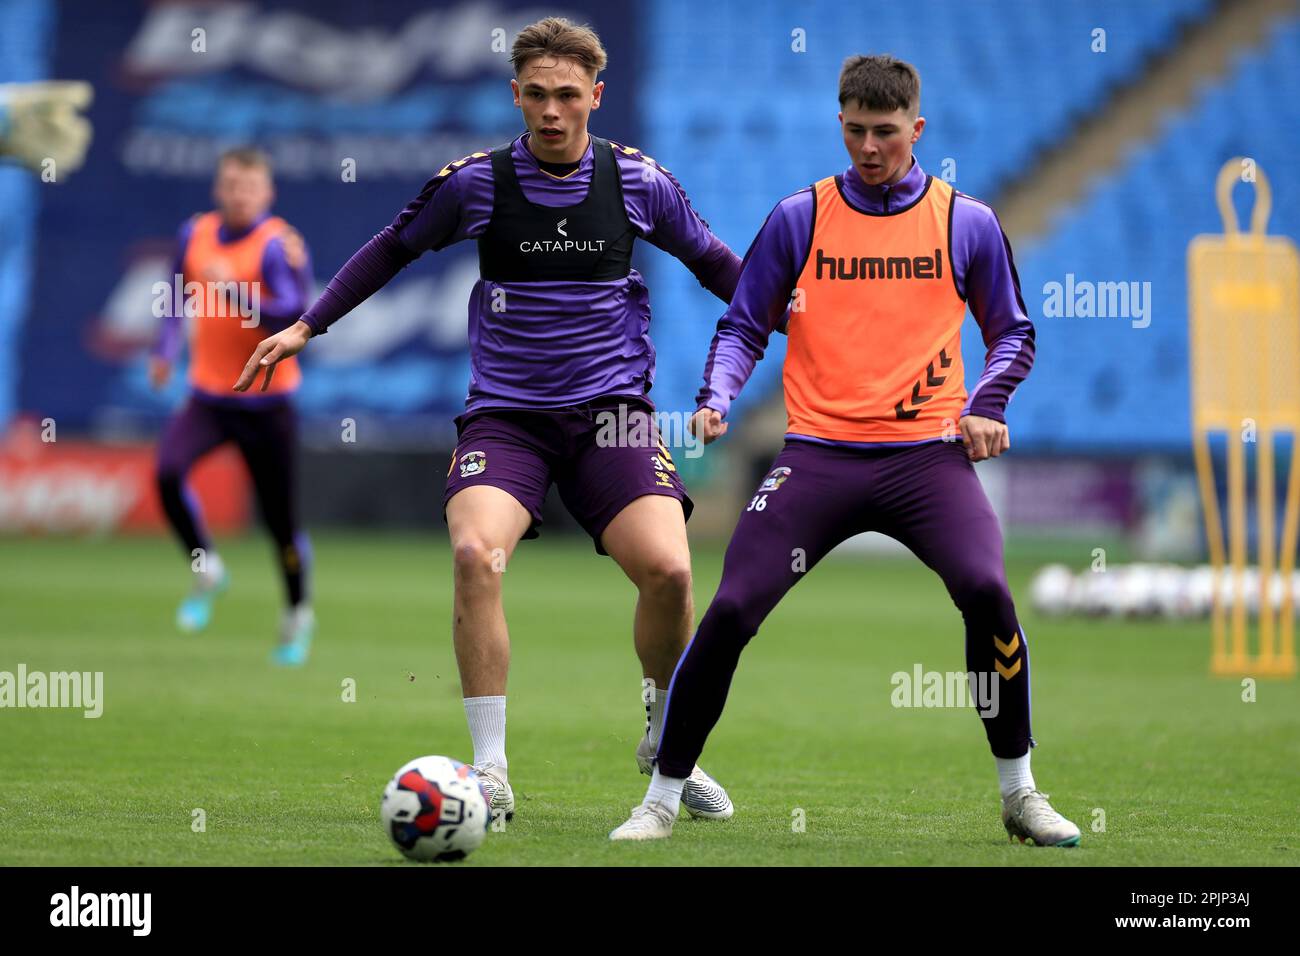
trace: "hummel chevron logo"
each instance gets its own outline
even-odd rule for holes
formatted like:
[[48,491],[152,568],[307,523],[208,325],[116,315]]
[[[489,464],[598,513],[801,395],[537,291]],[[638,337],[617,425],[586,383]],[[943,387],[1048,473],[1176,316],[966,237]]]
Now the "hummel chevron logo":
[[1017,659],[1012,667],[1008,668],[999,661],[995,661],[995,668],[1004,680],[1009,680],[1018,674],[1021,668],[1021,660]]
[[567,233],[564,228],[567,224],[567,218],[560,220],[557,224],[557,232],[562,236],[567,237]]
[[[905,408],[904,403],[906,399],[898,401],[894,408],[897,419],[902,420],[911,420],[916,418],[919,413],[918,407],[934,396],[928,394],[922,395],[920,391],[922,384],[918,381],[913,385],[910,401],[910,408]],[[935,366],[932,361],[927,367],[926,387],[935,388],[943,385],[948,376],[935,376]],[[946,350],[941,350],[939,358],[940,368],[945,369],[951,366],[953,360],[946,355]]]
[[[1016,655],[1021,645],[1018,632],[1010,642],[1002,642],[997,636],[993,634],[993,642],[998,653],[1005,657],[1010,658]],[[1023,661],[1018,657],[1010,667],[995,659],[995,668],[1004,680],[1010,680],[1019,673]]]
[[931,388],[935,388],[943,384],[946,380],[946,376],[935,376],[934,371],[934,363],[930,362],[927,368],[927,376],[926,385]]

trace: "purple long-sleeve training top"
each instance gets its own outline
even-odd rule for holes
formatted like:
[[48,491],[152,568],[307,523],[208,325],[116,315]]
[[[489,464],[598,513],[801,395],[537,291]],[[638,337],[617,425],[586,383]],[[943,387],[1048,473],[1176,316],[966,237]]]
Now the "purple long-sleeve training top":
[[[476,282],[469,300],[470,378],[466,412],[488,407],[543,408],[579,404],[600,396],[645,395],[653,382],[655,353],[649,334],[650,314],[648,291],[640,274],[634,269],[626,277],[611,281]],[[494,186],[490,159],[485,152],[450,165],[436,175],[384,230],[372,238],[341,268],[303,318],[317,335],[363,301],[423,253],[484,235],[493,210]],[[626,213],[637,235],[682,261],[708,290],[729,303],[740,274],[741,262],[692,207],[682,187],[669,172],[639,151],[614,146]],[[592,179],[594,159],[592,142],[573,171],[561,177],[542,169],[527,145],[528,132],[513,140],[511,153],[520,186],[528,202],[555,209],[582,203]]]
[[[764,353],[771,333],[778,329],[809,253],[815,197],[809,186],[782,200],[769,215],[744,258],[742,275],[730,306],[718,324],[705,367],[704,384],[697,396],[697,406],[715,409],[725,416]],[[955,191],[952,221],[952,258],[957,287],[981,329],[987,351],[983,374],[968,396],[962,415],[972,414],[1005,423],[1005,407],[1015,389],[1028,373],[1034,359],[1034,330],[1024,306],[1010,245],[991,206]],[[883,213],[912,204],[923,192],[928,178],[916,160],[907,174],[893,186],[870,186],[851,165],[842,176],[845,196],[852,205],[869,212]],[[786,437],[832,444],[920,444],[839,442],[793,434]]]
[[[259,300],[259,326],[269,336],[295,323],[306,307],[309,293],[311,271],[309,257],[298,270],[290,265],[281,239],[277,237],[267,242],[262,261],[262,290]],[[168,296],[169,308],[164,316],[152,351],[153,355],[173,362],[178,357],[182,342],[182,316],[173,314]],[[174,281],[172,277],[183,273],[183,264],[196,220],[190,218],[182,225],[178,233],[168,281]],[[262,215],[245,230],[231,231],[223,224],[218,231],[218,241],[224,244],[236,241],[247,235],[268,217],[270,213]]]

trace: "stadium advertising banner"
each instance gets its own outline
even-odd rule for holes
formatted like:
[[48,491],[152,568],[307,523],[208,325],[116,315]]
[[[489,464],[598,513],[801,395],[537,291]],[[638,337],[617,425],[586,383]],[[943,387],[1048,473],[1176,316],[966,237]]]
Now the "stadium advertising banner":
[[[520,26],[550,13],[590,23],[599,31],[610,55],[601,135],[637,142],[632,107],[637,69],[631,15],[625,7],[567,0],[559,8],[496,2],[169,2],[138,5],[79,0],[58,5],[51,73],[94,83],[94,142],[85,167],[42,195],[29,313],[22,328],[17,408],[29,418],[53,418],[66,433],[147,439],[185,394],[183,373],[159,393],[148,382],[146,354],[158,331],[152,286],[167,278],[177,229],[192,214],[209,209],[215,158],[226,147],[251,143],[267,151],[276,165],[276,212],[300,231],[309,246],[316,293],[351,254],[388,223],[440,167],[473,151],[505,142],[524,128],[510,95],[508,48]],[[462,408],[468,379],[466,304],[478,271],[474,245],[465,243],[418,261],[314,345],[305,359],[300,405],[310,424],[336,431],[343,416],[377,425],[369,431],[423,442],[451,435],[451,418]]]
[[[74,440],[43,441],[38,429],[22,426],[11,429],[0,441],[0,533],[26,534],[57,533],[161,532],[166,526],[156,489],[155,458],[152,447],[141,443],[114,445]],[[203,458],[189,478],[191,492],[201,504],[204,521],[213,532],[225,533],[245,528],[251,511],[251,495],[244,465],[234,447],[224,447]]]

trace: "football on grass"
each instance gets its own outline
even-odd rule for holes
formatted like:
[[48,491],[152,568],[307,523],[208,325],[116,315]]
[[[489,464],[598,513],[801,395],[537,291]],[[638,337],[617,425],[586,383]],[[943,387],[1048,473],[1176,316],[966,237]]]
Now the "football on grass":
[[381,805],[381,818],[385,831],[402,854],[410,859],[425,862],[461,861],[484,841],[491,822],[488,799],[474,770],[469,766],[446,756],[425,756],[410,761],[398,770],[385,789]]

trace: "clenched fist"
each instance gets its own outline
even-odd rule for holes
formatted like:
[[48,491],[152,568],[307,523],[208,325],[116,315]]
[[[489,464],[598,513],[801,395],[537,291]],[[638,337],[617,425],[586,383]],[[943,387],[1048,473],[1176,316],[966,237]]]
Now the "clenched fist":
[[989,458],[997,457],[1010,448],[1009,433],[1005,424],[981,416],[967,415],[960,420],[959,426],[970,461],[979,461]]
[[691,433],[702,439],[706,446],[726,433],[729,425],[722,421],[721,413],[711,408],[700,408],[691,419],[690,426]]

